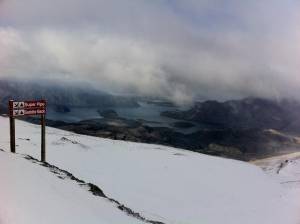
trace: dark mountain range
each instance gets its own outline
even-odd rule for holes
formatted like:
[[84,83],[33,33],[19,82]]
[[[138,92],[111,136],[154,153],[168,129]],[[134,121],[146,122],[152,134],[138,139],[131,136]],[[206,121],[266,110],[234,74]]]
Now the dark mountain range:
[[209,101],[196,103],[189,111],[173,111],[171,112],[167,111],[162,113],[163,116],[190,121],[199,122],[197,123],[208,125],[212,128],[239,129],[273,129],[292,132],[300,133],[300,125],[299,120],[300,116],[300,103],[293,100],[285,100],[275,101],[266,99],[254,98],[249,98],[241,100],[235,100],[223,102]]
[[186,111],[167,111],[162,113],[162,116],[198,123],[204,128],[192,134],[187,135],[183,138],[185,143],[202,149],[204,153],[227,156],[228,157],[249,159],[300,150],[300,113],[300,102],[293,100],[282,100],[278,101],[256,98],[249,98],[241,100],[235,100],[223,102],[212,101],[200,102],[196,103],[192,108]]
[[[17,100],[40,99],[47,99],[48,105],[53,106],[57,108],[74,106],[79,107],[87,107],[91,106],[96,107],[134,107],[138,106],[137,102],[133,98],[118,96],[111,95],[98,90],[91,87],[87,85],[83,87],[78,85],[72,85],[65,83],[51,82],[53,83],[39,82],[25,82],[6,80],[0,80],[0,106],[2,112],[7,110],[7,104],[8,100],[12,99]],[[66,107],[64,110],[68,110]]]

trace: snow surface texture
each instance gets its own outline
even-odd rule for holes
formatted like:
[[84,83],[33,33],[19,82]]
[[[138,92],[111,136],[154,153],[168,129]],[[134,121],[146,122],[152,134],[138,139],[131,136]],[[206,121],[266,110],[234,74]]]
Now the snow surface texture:
[[[112,140],[80,135],[52,128],[47,128],[47,161],[52,164],[70,172],[80,179],[94,184],[101,188],[106,195],[119,201],[148,219],[156,220],[169,224],[254,224],[299,224],[300,198],[299,185],[292,188],[283,186],[273,175],[266,175],[259,167],[243,162],[209,156],[178,149],[156,145],[133,143]],[[141,222],[122,213],[102,198],[94,197],[80,188],[56,177],[28,161],[23,161],[15,155],[0,155],[0,180],[6,184],[0,186],[0,224],[13,223],[95,223],[106,223],[119,224]],[[40,159],[40,127],[23,122],[16,121],[17,153],[28,154]],[[0,148],[9,151],[9,123],[7,118],[0,117]],[[296,165],[285,172],[298,172],[300,160]],[[42,205],[47,205],[47,209],[41,211]],[[5,216],[13,220],[5,220]],[[25,217],[27,221],[22,221]]]
[[133,224],[142,222],[124,214],[106,199],[93,196],[92,194],[76,185],[70,181],[61,180],[51,173],[47,169],[32,163],[17,155],[0,152],[0,223],[3,224],[51,224],[70,223],[74,224],[91,223],[101,223],[105,224],[114,223],[124,223]]

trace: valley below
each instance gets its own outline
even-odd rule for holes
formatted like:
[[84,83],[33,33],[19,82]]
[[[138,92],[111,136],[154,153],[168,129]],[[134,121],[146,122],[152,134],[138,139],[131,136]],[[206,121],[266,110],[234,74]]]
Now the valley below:
[[[188,106],[179,106],[163,99],[156,99],[133,96],[121,96],[105,93],[90,86],[78,85],[69,86],[62,83],[26,83],[0,80],[0,114],[7,115],[7,103],[9,99],[19,100],[30,99],[46,99],[48,104],[47,108],[46,125],[81,134],[118,140],[158,144],[176,147],[207,154],[246,161],[300,151],[300,102],[290,99],[283,99],[279,100],[258,98],[248,98],[236,100],[220,101],[211,100],[195,102]],[[39,124],[39,117],[26,117],[26,121]]]
[[[177,106],[169,101],[129,96],[118,96],[103,93],[97,90],[67,89],[63,86],[49,89],[43,92],[35,87],[1,83],[4,90],[0,98],[0,143],[1,179],[5,180],[0,192],[0,197],[6,207],[0,207],[0,223],[39,223],[44,218],[46,223],[149,223],[154,224],[197,223],[263,223],[294,224],[299,223],[299,177],[300,125],[300,102],[289,100],[276,100],[253,98],[225,101],[207,101],[195,102],[189,106]],[[7,99],[23,100],[28,99],[47,99],[46,139],[47,150],[46,163],[40,162],[40,133],[40,117],[20,117],[16,119],[16,154],[10,154],[9,123],[7,116]],[[44,213],[35,213],[45,202],[52,200],[53,204],[49,204]],[[24,201],[31,203],[18,203]]]
[[[71,107],[64,111],[58,111],[50,107],[48,114],[47,125],[76,133],[119,140],[138,142],[159,144],[181,148],[201,153],[242,160],[246,161],[300,151],[300,139],[298,135],[297,121],[292,114],[286,111],[282,111],[283,105],[272,101],[260,99],[247,99],[231,102],[231,107],[235,106],[237,111],[231,112],[231,108],[224,107],[228,102],[222,103],[210,102],[198,103],[205,106],[197,112],[197,105],[190,108],[184,108],[160,102],[155,103],[146,101],[138,101],[138,106],[134,107],[88,107]],[[200,120],[193,118],[191,112],[197,117],[199,113],[203,113]],[[30,118],[26,119],[37,124],[38,120]],[[284,107],[287,111],[289,107]],[[291,111],[295,108],[289,108]],[[256,113],[258,117],[254,117]]]

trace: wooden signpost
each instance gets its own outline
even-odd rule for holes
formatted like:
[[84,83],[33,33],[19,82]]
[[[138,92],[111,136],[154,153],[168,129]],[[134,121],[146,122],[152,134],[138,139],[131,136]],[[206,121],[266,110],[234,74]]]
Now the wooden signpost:
[[15,119],[16,117],[25,116],[32,116],[39,115],[41,118],[41,161],[44,162],[46,161],[46,155],[45,134],[45,128],[46,102],[45,100],[33,101],[16,101],[10,100],[9,102],[9,106],[10,128],[10,142],[11,152],[15,153],[16,152],[15,141]]

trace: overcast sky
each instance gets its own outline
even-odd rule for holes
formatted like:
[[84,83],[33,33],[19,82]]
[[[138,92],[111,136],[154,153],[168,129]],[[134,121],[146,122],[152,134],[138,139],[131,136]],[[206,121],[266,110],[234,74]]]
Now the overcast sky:
[[92,83],[103,90],[118,93],[133,93],[141,95],[162,96],[180,102],[187,102],[197,99],[227,99],[251,96],[272,97],[294,97],[300,99],[300,2],[296,0],[108,0],[0,0],[0,77],[25,78],[63,79],[67,81],[84,80]]

